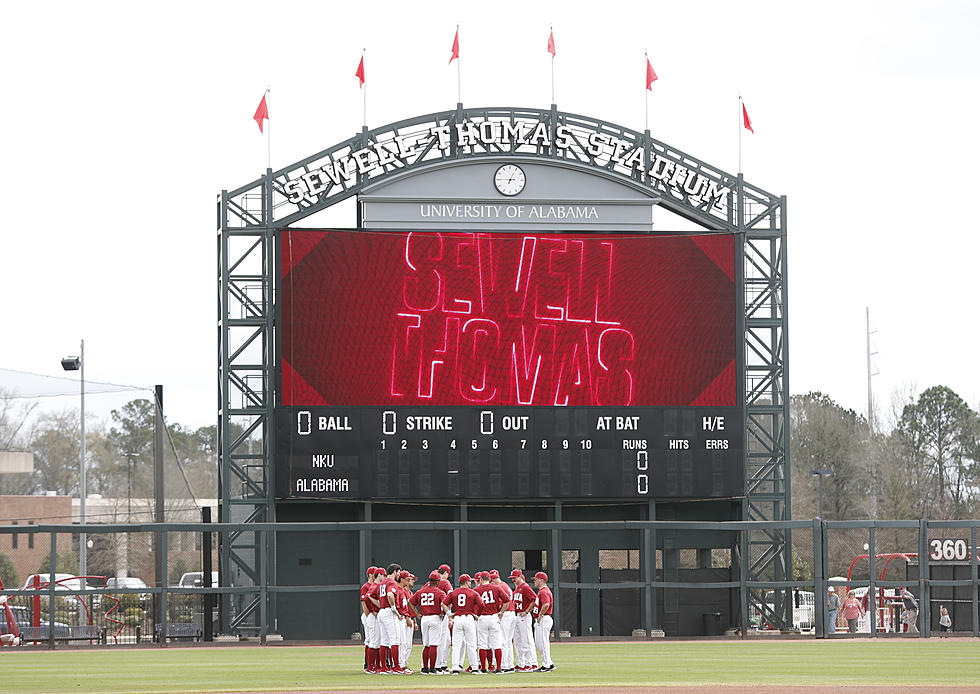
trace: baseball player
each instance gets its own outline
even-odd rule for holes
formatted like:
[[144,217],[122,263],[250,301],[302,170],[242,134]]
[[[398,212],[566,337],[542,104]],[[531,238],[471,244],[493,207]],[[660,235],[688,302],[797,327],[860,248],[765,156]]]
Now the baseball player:
[[512,598],[512,590],[500,578],[499,572],[495,569],[490,571],[491,584],[500,586],[506,595],[507,607],[501,616],[500,623],[502,639],[502,659],[498,664],[499,672],[508,673],[514,672],[514,654],[513,645],[516,620],[515,615],[515,608]]
[[378,613],[380,609],[377,596],[381,582],[384,576],[384,569],[375,566],[371,584],[368,593],[368,599],[367,604],[370,612],[366,621],[366,639],[369,655],[368,672],[372,674],[379,672],[381,668],[380,653],[380,633],[377,622]]
[[550,634],[553,623],[552,617],[554,602],[552,592],[547,585],[548,577],[545,572],[537,572],[534,577],[535,586],[537,590],[537,598],[533,612],[535,621],[534,630],[535,643],[541,655],[541,666],[538,672],[549,672],[555,670],[555,666],[551,659],[550,650]]
[[444,615],[442,606],[446,593],[439,588],[441,576],[438,571],[431,571],[427,585],[424,586],[411,597],[410,604],[420,618],[423,648],[422,653],[422,674],[440,674],[436,667],[437,649],[442,637]]
[[475,591],[480,595],[483,605],[482,611],[477,621],[477,639],[482,671],[499,673],[501,669],[502,650],[503,642],[501,627],[501,619],[509,604],[506,593],[503,589],[491,583],[491,574],[487,571],[483,571],[478,574],[478,586]]
[[531,613],[535,605],[536,595],[533,589],[528,585],[522,572],[518,569],[514,569],[509,576],[516,586],[511,598],[515,611],[515,622],[514,639],[517,655],[517,662],[516,671],[534,671],[537,667],[537,658],[534,646],[531,627],[532,619]]
[[360,588],[361,620],[364,635],[365,651],[364,672],[371,672],[373,665],[372,651],[373,633],[376,626],[376,620],[371,619],[373,613],[371,608],[373,605],[369,598],[369,593],[375,582],[376,572],[377,567],[371,566],[367,571],[367,580]]
[[409,606],[411,595],[410,584],[413,576],[408,570],[401,570],[398,577],[397,609],[402,621],[396,625],[400,632],[398,659],[397,666],[406,674],[414,674],[412,670],[407,667],[413,644],[413,633],[414,627],[413,614]]
[[[447,673],[449,660],[451,642],[450,625],[451,616],[442,621],[442,635],[438,644],[436,660],[436,670],[441,673]],[[441,564],[438,569],[440,576],[439,588],[447,595],[454,589],[449,579],[451,575],[451,570],[450,566],[446,564]]]
[[[379,654],[380,664],[379,672],[383,674],[388,673],[402,674],[403,670],[398,666],[399,646],[401,638],[399,622],[403,619],[397,610],[397,598],[398,588],[396,577],[401,571],[400,565],[393,563],[388,566],[386,574],[383,580],[378,586],[376,593],[372,592],[371,599],[380,607],[377,619],[380,638]],[[389,666],[389,654],[391,658],[392,666]]]
[[482,613],[483,602],[479,595],[470,588],[471,577],[465,573],[459,576],[459,587],[448,594],[443,600],[443,610],[448,613],[451,609],[454,615],[453,642],[452,646],[453,656],[453,665],[452,674],[461,674],[464,656],[468,657],[470,667],[473,674],[482,674],[479,669],[477,657],[476,642],[476,631],[474,615]]

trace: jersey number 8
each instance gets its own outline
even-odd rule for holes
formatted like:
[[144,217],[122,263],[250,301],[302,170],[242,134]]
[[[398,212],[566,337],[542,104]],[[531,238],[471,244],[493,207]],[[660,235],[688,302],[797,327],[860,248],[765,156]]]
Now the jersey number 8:
[[459,607],[464,607],[466,603],[466,595],[464,594],[460,594],[457,599],[457,603]]

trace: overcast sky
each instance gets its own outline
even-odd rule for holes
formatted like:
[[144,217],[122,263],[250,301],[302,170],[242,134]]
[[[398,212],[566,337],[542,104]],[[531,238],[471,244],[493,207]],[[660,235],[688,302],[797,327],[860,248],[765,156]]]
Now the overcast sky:
[[[0,198],[3,210],[0,283],[4,307],[0,367],[62,376],[58,360],[86,340],[87,379],[128,384],[164,384],[168,419],[199,427],[216,420],[216,194],[256,179],[266,166],[266,143],[251,118],[266,86],[271,86],[272,164],[276,169],[347,138],[360,129],[362,101],[354,71],[366,47],[369,128],[456,104],[456,69],[447,65],[455,24],[460,22],[464,106],[549,106],[548,27],[555,25],[557,107],[642,130],[644,113],[644,48],[660,78],[649,97],[652,136],[725,170],[736,172],[738,145],[737,95],[741,91],[757,132],[743,137],[743,172],[751,183],[788,198],[791,391],[820,390],[859,412],[866,412],[865,306],[876,329],[874,390],[885,409],[893,391],[944,384],[980,407],[978,279],[980,224],[975,213],[980,112],[980,2],[830,2],[456,3],[343,3],[299,2],[12,3],[5,6],[0,51],[4,80],[0,127]],[[98,418],[134,395],[94,395],[86,405]],[[337,207],[323,223],[354,226],[354,207]],[[75,406],[77,398],[46,400],[48,407]]]

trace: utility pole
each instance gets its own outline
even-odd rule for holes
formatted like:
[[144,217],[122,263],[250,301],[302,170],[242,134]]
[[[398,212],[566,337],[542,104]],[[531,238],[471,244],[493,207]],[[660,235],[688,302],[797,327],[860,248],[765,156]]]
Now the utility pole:
[[871,482],[870,507],[872,520],[877,520],[877,478],[876,463],[873,446],[874,436],[874,411],[872,381],[872,358],[873,354],[871,346],[871,338],[872,332],[870,324],[870,314],[869,307],[866,307],[866,337],[867,359],[867,379],[868,401],[867,415],[868,433],[868,450]]
[[811,470],[811,475],[817,476],[819,481],[819,500],[818,513],[821,520],[823,519],[823,479],[825,476],[833,474],[832,470],[828,469],[821,469],[817,470]]

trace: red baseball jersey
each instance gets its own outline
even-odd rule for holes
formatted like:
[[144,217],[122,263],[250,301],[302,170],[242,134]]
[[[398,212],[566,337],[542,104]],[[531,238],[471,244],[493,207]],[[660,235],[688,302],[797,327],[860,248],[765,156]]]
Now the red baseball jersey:
[[411,590],[406,587],[398,586],[397,589],[396,599],[397,611],[404,616],[410,617],[414,616],[408,605],[411,597]]
[[470,588],[460,587],[450,592],[443,600],[443,604],[450,605],[453,611],[456,616],[465,615],[478,615],[482,612],[483,602],[478,593]]
[[445,594],[449,594],[453,589],[452,585],[447,579],[443,578],[444,579],[440,579],[438,586]]
[[507,601],[507,597],[505,592],[500,586],[492,584],[486,584],[478,587],[476,591],[480,596],[483,602],[482,615],[494,615],[500,612],[501,608]]
[[390,606],[387,595],[394,594],[396,597],[396,607],[397,603],[398,586],[396,581],[391,578],[387,578],[379,585],[378,598],[382,609]]
[[[542,609],[544,614],[551,614],[553,611],[553,596],[549,587],[546,585],[541,587],[538,592],[533,613],[536,617]],[[551,607],[546,610],[544,609],[547,605]]]
[[513,592],[511,587],[502,582],[498,584],[492,584],[501,588],[504,592],[506,596],[506,599],[509,603],[507,610],[509,612],[515,611],[515,606],[512,598]]
[[[368,593],[369,597],[372,597],[380,601],[379,593],[381,585],[375,582],[370,588]],[[369,600],[367,601],[370,612],[377,614],[381,607],[376,606],[373,601]]]
[[432,586],[426,585],[418,591],[412,596],[410,601],[412,605],[415,605],[423,616],[438,615],[442,613],[441,606],[446,593],[436,586]]
[[369,612],[373,606],[369,598],[370,591],[373,586],[373,582],[365,582],[362,586],[360,590],[360,601],[367,604]]
[[536,594],[529,584],[525,582],[519,587],[515,589],[512,595],[512,606],[518,614],[523,612],[529,607],[534,605],[536,600]]

